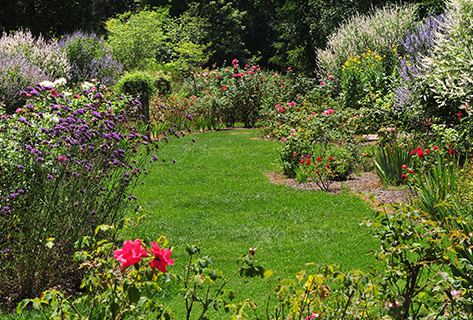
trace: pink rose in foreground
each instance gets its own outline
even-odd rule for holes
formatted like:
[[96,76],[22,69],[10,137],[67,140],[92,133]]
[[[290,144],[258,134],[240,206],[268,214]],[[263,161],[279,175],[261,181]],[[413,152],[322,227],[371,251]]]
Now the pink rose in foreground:
[[173,259],[168,256],[170,256],[172,252],[171,251],[167,249],[160,249],[158,243],[154,242],[151,242],[152,249],[150,249],[151,253],[154,255],[154,259],[152,260],[150,264],[151,268],[156,268],[163,273],[166,273],[166,266],[169,265],[174,265],[174,261]]
[[125,241],[123,249],[119,249],[114,252],[114,257],[116,261],[122,262],[122,269],[126,269],[127,267],[135,264],[140,262],[143,257],[148,257],[149,255],[147,251],[142,247],[141,239],[137,239],[133,242],[130,240]]
[[331,75],[329,75],[328,78],[329,80],[333,80],[333,76]]
[[232,62],[233,65],[234,63],[234,65],[238,63],[240,61],[236,59],[235,58]]

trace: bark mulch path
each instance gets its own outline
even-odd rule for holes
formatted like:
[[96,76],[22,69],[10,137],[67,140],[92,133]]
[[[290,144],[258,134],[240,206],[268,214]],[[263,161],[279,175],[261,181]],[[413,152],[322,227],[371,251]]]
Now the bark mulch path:
[[[341,182],[333,182],[330,187],[330,192],[334,194],[340,194],[345,190],[352,194],[358,195],[364,200],[370,203],[373,207],[378,207],[384,204],[392,205],[393,204],[403,202],[408,202],[411,194],[408,189],[390,188],[384,188],[379,178],[375,172],[364,172],[359,175],[352,174],[347,181]],[[314,182],[304,183],[300,183],[295,179],[286,178],[282,173],[272,172],[266,172],[265,174],[272,183],[284,185],[294,188],[309,190],[321,190]],[[374,196],[374,201],[369,200]]]

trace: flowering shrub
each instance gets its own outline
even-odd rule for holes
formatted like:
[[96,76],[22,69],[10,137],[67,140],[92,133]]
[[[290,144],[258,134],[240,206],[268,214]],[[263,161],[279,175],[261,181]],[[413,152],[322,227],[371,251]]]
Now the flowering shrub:
[[116,222],[120,218],[126,205],[136,199],[131,192],[146,172],[147,161],[158,160],[154,154],[156,142],[151,141],[140,125],[139,102],[134,100],[119,99],[98,82],[84,83],[81,89],[69,90],[64,86],[64,81],[41,83],[22,92],[28,103],[11,115],[2,115],[0,122],[0,227],[3,231],[0,237],[0,252],[2,263],[0,276],[2,296],[10,296],[13,300],[34,294],[46,286],[57,284],[77,272],[70,258],[74,238],[90,234],[99,224]]
[[20,30],[13,34],[3,33],[0,39],[0,72],[0,82],[2,85],[0,88],[0,102],[8,113],[13,113],[17,108],[22,106],[25,102],[25,97],[20,96],[20,91],[27,86],[37,83],[43,80],[52,80],[55,78],[64,77],[70,69],[65,54],[61,52],[59,45],[55,39],[48,42],[42,37],[34,38],[30,32],[25,32]]
[[346,180],[353,171],[354,167],[354,159],[352,154],[346,149],[332,145],[328,145],[325,150],[324,148],[317,150],[313,147],[311,155],[302,156],[300,161],[299,166],[296,170],[297,179],[301,182],[311,182],[316,184],[321,190],[328,191],[330,190],[330,186],[333,181],[339,181]]
[[415,8],[412,6],[386,6],[386,7],[374,9],[371,13],[364,15],[357,14],[351,17],[335,32],[330,37],[327,44],[327,49],[324,50],[318,49],[318,58],[322,73],[326,76],[330,75],[334,76],[336,82],[340,83],[343,79],[341,69],[344,63],[351,57],[360,56],[369,48],[383,57],[383,66],[387,75],[391,75],[396,63],[396,58],[392,51],[392,46],[399,47],[409,29],[414,25],[415,19]]
[[361,106],[365,106],[366,102],[371,102],[371,96],[378,94],[386,94],[388,85],[388,75],[383,64],[383,57],[377,53],[369,49],[359,56],[349,57],[348,59],[342,67],[342,100],[345,107],[358,108]]
[[213,80],[211,84],[211,93],[225,101],[220,107],[221,119],[227,126],[233,126],[237,122],[243,122],[245,127],[253,127],[260,118],[263,105],[270,96],[274,95],[277,91],[284,92],[285,87],[284,80],[279,78],[276,73],[272,79],[268,74],[263,72],[258,65],[250,65],[246,64],[244,68],[241,68],[238,59],[233,59],[231,67],[223,68],[218,71],[215,76],[217,80]]
[[67,55],[68,62],[71,68],[67,75],[72,83],[87,80],[93,78],[97,79],[105,85],[110,86],[114,84],[123,72],[123,66],[113,58],[111,49],[106,44],[104,38],[98,36],[93,33],[85,33],[80,30],[72,34],[64,36],[58,44]]
[[19,95],[20,90],[33,83],[36,83],[45,79],[52,79],[39,68],[30,63],[28,60],[20,56],[14,56],[0,52],[0,67],[2,71],[0,74],[0,81],[2,85],[0,88],[0,102],[6,112],[10,114],[23,105],[27,97]]

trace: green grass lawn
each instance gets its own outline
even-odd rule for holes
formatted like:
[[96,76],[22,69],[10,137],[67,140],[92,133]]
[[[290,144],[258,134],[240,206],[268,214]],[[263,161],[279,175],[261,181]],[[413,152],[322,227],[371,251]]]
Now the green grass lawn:
[[[359,226],[360,221],[372,218],[373,213],[368,204],[356,197],[344,194],[337,195],[316,191],[294,189],[281,185],[273,185],[265,175],[265,171],[276,170],[275,159],[277,159],[276,142],[258,139],[258,130],[236,130],[205,133],[172,140],[160,149],[158,156],[165,159],[165,163],[158,161],[149,166],[149,174],[145,181],[134,193],[148,217],[142,221],[136,232],[136,236],[145,239],[146,243],[157,240],[158,236],[165,235],[174,248],[172,256],[176,264],[169,269],[182,272],[188,259],[184,249],[190,244],[197,245],[203,254],[213,256],[216,267],[228,275],[236,268],[236,259],[251,247],[256,247],[256,258],[259,264],[275,271],[278,278],[291,278],[308,263],[341,265],[343,269],[364,269],[375,264],[375,259],[366,253],[377,248],[377,241],[371,237],[372,230]],[[237,278],[230,287],[237,290],[241,299],[250,298],[258,300],[268,293],[268,285],[259,280],[248,283]],[[178,308],[184,301],[169,297],[172,309],[180,320]],[[196,139],[196,144],[191,144],[191,138]]]

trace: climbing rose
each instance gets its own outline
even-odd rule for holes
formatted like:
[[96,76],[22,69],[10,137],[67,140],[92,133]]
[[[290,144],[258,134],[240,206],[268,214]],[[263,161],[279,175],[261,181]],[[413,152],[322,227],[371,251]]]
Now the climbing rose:
[[402,174],[401,177],[403,180],[407,179],[407,175],[406,174]]
[[151,242],[152,249],[150,249],[151,253],[154,255],[154,259],[152,260],[150,264],[151,268],[158,268],[158,270],[164,273],[166,273],[166,266],[169,265],[174,265],[174,261],[173,259],[168,256],[170,256],[172,252],[171,251],[167,249],[160,249],[158,243],[154,242]]
[[406,165],[402,165],[402,169],[407,169],[407,166]]
[[147,251],[142,247],[141,239],[137,239],[133,242],[130,240],[125,241],[123,245],[124,245],[123,249],[115,250],[114,255],[115,260],[122,262],[122,269],[126,269],[128,266],[133,265],[140,262],[142,257],[148,257],[149,255]]

